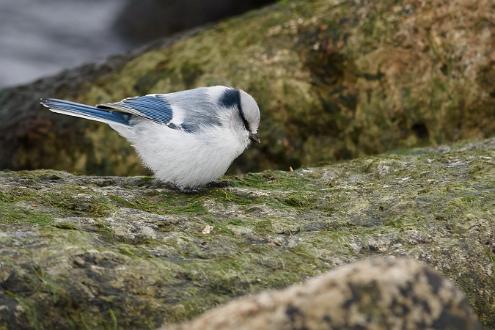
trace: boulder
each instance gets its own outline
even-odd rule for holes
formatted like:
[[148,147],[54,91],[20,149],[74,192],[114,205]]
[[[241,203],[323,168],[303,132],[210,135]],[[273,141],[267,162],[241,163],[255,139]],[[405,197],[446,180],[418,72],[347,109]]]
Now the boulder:
[[246,152],[233,166],[232,172],[295,168],[419,145],[434,145],[456,140],[488,137],[495,133],[495,51],[494,2],[490,0],[445,1],[437,0],[419,2],[410,0],[362,1],[318,0],[313,1],[294,0],[286,1],[173,38],[157,42],[133,53],[110,59],[103,63],[83,66],[24,86],[0,91],[0,168],[19,169],[54,168],[80,173],[125,175],[144,173],[136,154],[123,139],[105,125],[53,114],[40,108],[39,97],[58,97],[93,104],[119,100],[125,97],[149,93],[164,93],[201,86],[220,84],[240,87],[254,95],[262,109],[261,133],[263,144]]
[[460,291],[434,271],[415,261],[406,259],[382,259],[377,258],[339,267],[334,271],[280,291],[269,291],[253,296],[239,299],[206,313],[194,320],[178,326],[164,326],[161,330],[281,330],[304,329],[308,330],[351,329],[481,329],[479,322]]
[[[495,278],[493,274],[495,255],[495,138],[448,146],[411,150],[360,158],[335,164],[292,171],[269,171],[226,177],[222,184],[194,194],[178,193],[149,177],[108,177],[78,176],[51,170],[0,172],[0,328],[151,328],[188,320],[233,298],[270,289],[279,289],[367,257],[376,256],[408,257],[426,263],[461,289],[483,325],[495,329]],[[438,320],[438,310],[431,307],[431,320]],[[447,295],[456,301],[457,293],[448,289]],[[332,273],[338,277],[354,267]],[[435,300],[428,300],[427,305],[437,306]],[[426,276],[420,275],[417,283],[422,283]],[[425,292],[432,292],[428,284]]]
[[274,2],[274,0],[246,0],[242,1],[222,0],[143,0],[139,1],[127,0],[117,17],[114,23],[115,30],[121,35],[123,39],[136,43],[141,43],[166,36],[225,18],[240,14],[252,9]]

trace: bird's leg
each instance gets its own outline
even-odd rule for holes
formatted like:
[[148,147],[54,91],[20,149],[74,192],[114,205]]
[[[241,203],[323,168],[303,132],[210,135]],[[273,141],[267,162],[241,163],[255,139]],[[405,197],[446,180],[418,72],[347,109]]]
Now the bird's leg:
[[184,188],[169,182],[165,182],[157,179],[152,180],[154,181],[149,182],[148,187],[156,189],[165,189],[173,191],[178,193],[193,194],[199,193],[203,191],[205,189],[197,188]]
[[174,190],[176,190],[178,192],[186,194],[198,194],[203,192],[206,190],[203,188],[198,187],[194,188],[183,188],[175,187]]
[[209,188],[225,188],[230,186],[231,185],[229,181],[225,181],[226,180],[222,181],[216,181],[208,183],[207,186]]

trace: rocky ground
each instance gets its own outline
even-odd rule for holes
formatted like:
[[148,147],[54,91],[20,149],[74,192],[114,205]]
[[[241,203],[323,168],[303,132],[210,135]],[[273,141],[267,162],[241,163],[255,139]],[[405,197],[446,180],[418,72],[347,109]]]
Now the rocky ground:
[[371,259],[340,267],[329,273],[284,290],[264,292],[258,295],[239,299],[205,314],[192,321],[176,326],[163,325],[163,330],[237,330],[270,329],[283,330],[304,329],[308,330],[357,329],[444,329],[457,330],[481,329],[476,317],[459,290],[430,269],[412,260],[387,258],[371,258]]
[[483,325],[490,329],[495,327],[495,172],[495,138],[436,148],[416,149],[288,172],[268,171],[224,178],[226,187],[214,187],[195,194],[183,194],[169,189],[149,177],[89,177],[48,170],[0,172],[0,328],[93,328],[98,327],[153,328],[190,319],[235,297],[264,290],[281,288],[365,257],[387,255],[404,256],[423,261],[454,282],[464,293]]
[[149,93],[162,93],[213,84],[232,85],[245,89],[255,96],[262,109],[261,135],[265,143],[259,148],[251,150],[235,163],[233,172],[315,165],[404,147],[434,145],[462,139],[485,138],[495,134],[495,25],[495,4],[492,0],[426,1],[407,0],[361,1],[317,0],[313,1],[289,0],[220,23],[213,26],[150,45],[143,49],[96,64],[83,66],[24,86],[0,91],[0,168],[15,169],[55,168],[79,173],[129,175],[144,172],[136,155],[124,140],[104,125],[53,114],[41,109],[39,97],[66,98],[91,104],[119,100],[125,97]]

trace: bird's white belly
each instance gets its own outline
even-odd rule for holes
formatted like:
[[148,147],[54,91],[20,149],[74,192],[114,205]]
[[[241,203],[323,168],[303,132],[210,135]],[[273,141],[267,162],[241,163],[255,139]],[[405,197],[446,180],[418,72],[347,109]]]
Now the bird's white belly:
[[171,129],[163,125],[148,122],[144,122],[134,126],[131,132],[119,132],[123,135],[133,144],[143,161],[155,174],[157,178],[165,182],[172,183],[182,188],[191,188],[203,185],[213,181],[224,175],[232,161],[242,153],[248,144],[248,137],[243,141],[231,129],[222,127],[210,127],[193,134],[181,130]]

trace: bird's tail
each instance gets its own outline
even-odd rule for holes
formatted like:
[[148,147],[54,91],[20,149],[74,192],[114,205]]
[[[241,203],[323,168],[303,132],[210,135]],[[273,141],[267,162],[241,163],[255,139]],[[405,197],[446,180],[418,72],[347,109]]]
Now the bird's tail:
[[119,124],[128,126],[130,115],[124,113],[116,112],[110,110],[64,100],[48,98],[49,99],[41,99],[40,103],[51,111],[62,114],[78,117],[110,124]]

